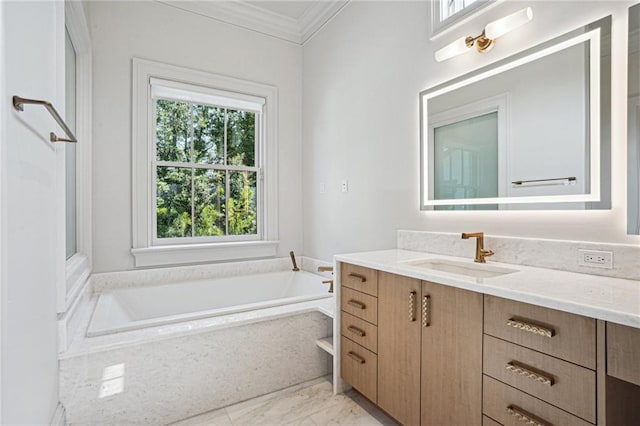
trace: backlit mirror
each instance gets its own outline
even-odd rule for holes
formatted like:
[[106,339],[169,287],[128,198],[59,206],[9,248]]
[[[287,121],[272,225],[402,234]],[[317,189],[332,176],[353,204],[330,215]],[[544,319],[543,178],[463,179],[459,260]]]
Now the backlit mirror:
[[629,9],[628,76],[628,149],[627,153],[628,163],[628,192],[627,196],[628,214],[628,234],[640,234],[640,4],[636,4]]
[[607,17],[525,51],[421,93],[421,148],[422,162],[421,203],[423,209],[454,210],[499,209],[577,209],[610,207],[610,34],[611,18]]

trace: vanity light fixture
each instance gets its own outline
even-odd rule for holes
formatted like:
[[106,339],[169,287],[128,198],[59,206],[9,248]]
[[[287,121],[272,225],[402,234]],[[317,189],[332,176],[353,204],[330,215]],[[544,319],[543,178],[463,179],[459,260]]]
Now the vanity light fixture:
[[519,11],[499,19],[488,24],[486,26],[480,35],[475,37],[470,36],[466,37],[461,37],[443,48],[435,52],[435,57],[436,61],[441,62],[448,59],[466,52],[475,45],[478,52],[484,53],[491,49],[494,44],[496,39],[517,28],[531,21],[533,17],[531,6]]

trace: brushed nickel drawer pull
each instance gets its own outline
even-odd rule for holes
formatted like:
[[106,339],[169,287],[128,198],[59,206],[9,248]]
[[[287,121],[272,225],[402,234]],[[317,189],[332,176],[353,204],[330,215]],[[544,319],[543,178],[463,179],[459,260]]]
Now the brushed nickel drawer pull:
[[509,371],[539,382],[547,386],[553,386],[555,380],[543,374],[537,373],[529,369],[524,366],[519,364],[512,361],[506,364],[505,368]]
[[430,326],[430,318],[431,314],[430,303],[430,295],[427,295],[423,297],[422,309],[422,327],[426,327]]
[[552,329],[541,326],[525,322],[511,318],[505,323],[509,326],[525,331],[529,332],[546,337],[550,338],[554,336],[556,332]]
[[366,361],[365,359],[355,353],[351,351],[349,351],[347,355],[354,360],[360,364],[364,364]]
[[364,303],[351,299],[346,303],[349,305],[356,308],[364,310],[365,308],[366,310],[366,306]]
[[410,322],[414,322],[416,321],[415,308],[415,298],[417,294],[417,292],[412,290],[409,294],[409,320]]
[[553,426],[549,423],[539,419],[523,410],[522,410],[515,406],[511,405],[506,408],[506,412],[517,419],[521,422],[527,425],[536,426]]
[[362,283],[366,282],[366,277],[363,275],[355,273],[349,273],[348,276],[354,278],[359,279],[361,282]]
[[351,325],[346,328],[349,330],[349,331],[361,337],[364,337],[366,334],[364,330],[362,330],[359,328],[352,325]]

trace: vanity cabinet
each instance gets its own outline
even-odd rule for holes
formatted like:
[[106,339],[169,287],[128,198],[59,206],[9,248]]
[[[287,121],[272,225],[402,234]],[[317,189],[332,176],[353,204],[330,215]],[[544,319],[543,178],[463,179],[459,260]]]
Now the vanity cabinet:
[[482,333],[483,301],[482,294],[439,284],[423,281],[422,286],[422,297],[426,307],[427,318],[423,304],[422,331],[422,405],[421,425],[479,425],[481,421],[482,391]]
[[581,425],[596,424],[596,323],[595,319],[501,298],[485,295],[484,346],[483,378],[484,388],[483,414],[504,425],[517,424],[528,419],[534,424],[571,425]]
[[378,301],[378,405],[402,424],[409,425],[481,425],[482,369],[482,294],[388,273],[379,272]]
[[[630,327],[611,323],[607,323],[607,372],[609,375],[633,384],[640,386],[640,329]],[[640,406],[640,401],[637,402]]]
[[377,353],[378,341],[378,301],[377,297],[378,289],[378,274],[376,270],[348,264],[342,264],[341,271],[341,318],[340,365],[342,378],[372,402],[377,403],[378,381],[378,357]]
[[420,310],[421,284],[419,280],[383,272],[379,272],[379,329],[378,341],[379,369],[378,406],[404,425],[416,425],[420,423],[420,409],[421,333]]
[[609,323],[584,316],[381,271],[342,263],[340,292],[341,318],[341,378],[403,425],[453,425],[516,426],[522,424],[540,425],[621,426],[640,424],[640,329]]

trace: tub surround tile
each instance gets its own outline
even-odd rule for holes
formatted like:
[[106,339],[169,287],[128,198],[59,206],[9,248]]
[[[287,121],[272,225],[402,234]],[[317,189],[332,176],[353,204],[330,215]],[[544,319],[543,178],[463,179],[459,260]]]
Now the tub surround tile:
[[[617,278],[640,280],[640,246],[591,242],[522,238],[485,235],[485,248],[493,250],[495,254],[489,261],[522,265]],[[397,248],[407,250],[441,254],[472,259],[475,251],[475,239],[463,240],[460,234],[403,230],[398,230],[397,235]],[[613,251],[613,269],[605,269],[578,265],[578,249]]]
[[81,324],[76,331],[71,344],[67,350],[59,355],[60,359],[73,357],[133,346],[143,343],[154,341],[160,341],[173,338],[177,336],[185,336],[230,328],[299,315],[308,315],[314,313],[320,313],[332,319],[335,306],[334,298],[321,299],[263,309],[176,323],[167,324],[153,327],[87,338],[86,333],[98,296],[94,295],[83,311]]
[[255,323],[254,324],[148,342],[123,348],[67,357],[60,360],[60,398],[67,411],[69,424],[165,424],[261,395],[328,374],[330,370],[330,357],[315,346],[315,340],[330,334],[332,327],[332,320],[317,312]]
[[475,278],[451,273],[436,271],[412,265],[408,261],[434,259],[443,259],[475,265],[472,259],[456,257],[440,254],[395,249],[370,252],[336,255],[335,260],[341,261],[428,281],[437,282],[451,286],[555,309],[630,326],[640,328],[640,281],[583,274],[571,272],[500,263],[492,261],[491,265],[518,270],[517,272],[490,278]]
[[113,289],[165,284],[199,280],[204,279],[237,276],[289,270],[291,269],[291,261],[289,257],[283,258],[213,264],[163,268],[148,269],[92,274],[92,283],[94,292],[100,292]]
[[86,315],[85,310],[89,309],[92,293],[91,278],[89,278],[80,290],[76,299],[66,312],[58,315],[57,324],[58,322],[58,352],[64,352],[69,348],[80,327],[82,327],[83,321]]
[[323,266],[327,266],[332,267],[334,263],[323,261],[318,259],[302,256],[302,264],[301,268],[306,271],[318,274],[323,276],[329,279],[333,279],[333,273],[329,271],[327,272],[318,272],[318,267]]

